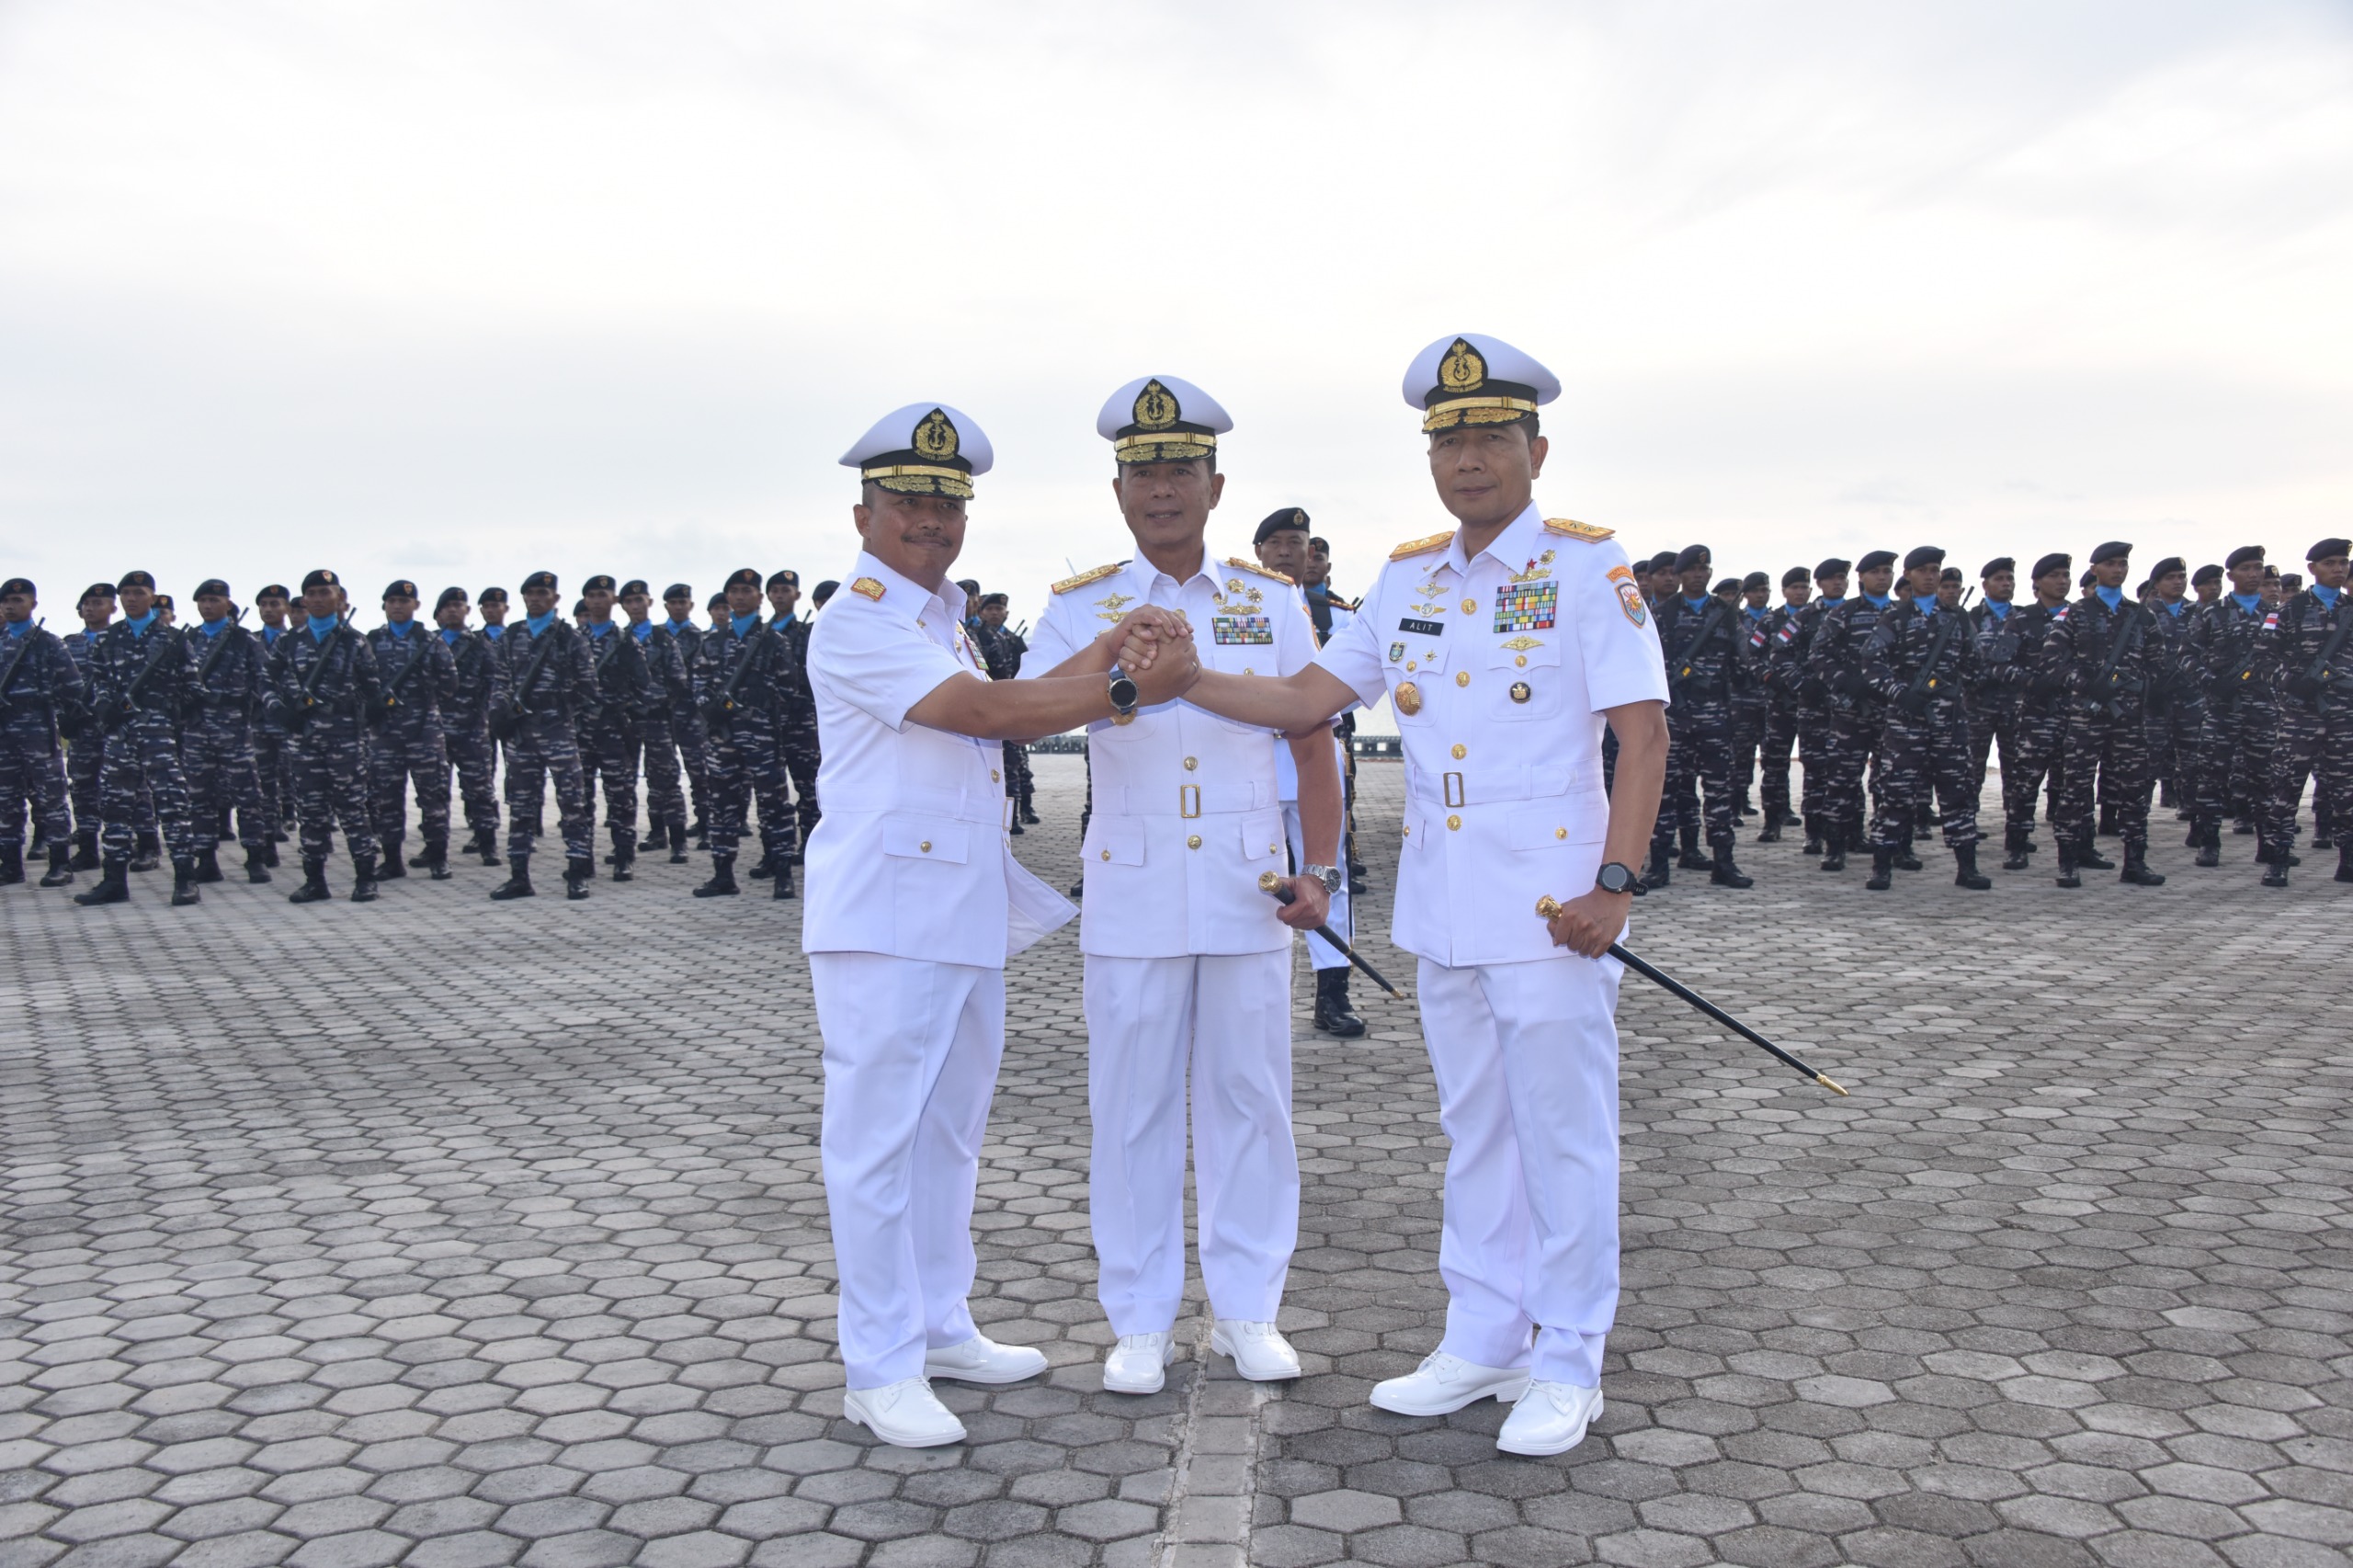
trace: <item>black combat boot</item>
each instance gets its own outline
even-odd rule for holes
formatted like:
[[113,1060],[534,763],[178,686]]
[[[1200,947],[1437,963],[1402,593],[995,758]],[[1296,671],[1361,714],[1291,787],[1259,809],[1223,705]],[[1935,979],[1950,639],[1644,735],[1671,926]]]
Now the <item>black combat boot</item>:
[[1892,863],[1895,869],[1910,871],[1922,869],[1923,862],[1910,850],[1908,844],[1894,849]]
[[2257,830],[2253,819],[2249,817],[2241,817],[2234,820],[2233,827],[2234,834],[2237,835],[2253,835]]
[[797,898],[791,865],[788,863],[779,866],[772,882],[772,900],[782,900]]
[[751,880],[767,880],[776,875],[776,856],[764,850],[761,858],[747,873]]
[[2078,868],[2085,869],[2103,870],[2116,869],[2116,863],[2100,855],[2093,842],[2078,845],[2075,853],[2075,861]]
[[263,865],[275,870],[280,863],[277,844],[287,841],[283,834],[273,830],[262,846]]
[[1955,885],[1976,891],[1989,891],[1993,885],[1991,879],[1979,870],[1977,866],[1976,845],[1971,844],[1955,846],[1954,851],[1957,866]]
[[2115,814],[2113,805],[2102,804],[2097,812],[2097,836],[2115,836],[2118,831],[2115,822]]
[[2015,825],[2006,827],[2006,857],[2001,869],[2013,871],[2027,869],[2029,864],[2029,852],[2023,829]]
[[[425,842],[418,854],[407,858],[405,863],[408,868],[415,869],[426,869],[431,864],[433,853],[433,841],[428,837]],[[442,849],[446,858],[446,841]],[[389,852],[386,858],[394,858]]]
[[1351,1008],[1347,992],[1348,970],[1345,966],[1315,970],[1316,993],[1313,1012],[1313,1027],[1320,1031],[1342,1039],[1358,1039],[1367,1032],[1367,1025]]
[[73,856],[69,863],[70,869],[77,871],[95,870],[100,868],[97,830],[93,827],[76,830]]
[[371,881],[404,879],[407,874],[407,865],[403,857],[402,848],[404,840],[404,836],[384,839],[380,871]]
[[1782,824],[1778,819],[1777,813],[1768,812],[1766,824],[1758,832],[1754,842],[1760,844],[1777,843],[1780,841]]
[[199,883],[211,883],[222,881],[224,878],[218,862],[217,844],[208,842],[197,850],[195,861],[195,879]]
[[1892,887],[1893,870],[1895,860],[1895,850],[1881,846],[1872,849],[1873,869],[1864,885],[1870,891],[1887,891]]
[[2128,846],[2124,853],[2124,861],[2119,879],[2121,883],[2152,887],[2162,886],[2165,880],[2165,875],[2152,871],[2145,863],[2145,849],[2135,849]]
[[0,885],[17,885],[26,881],[23,863],[23,850],[21,845],[0,845]]
[[1679,830],[1681,846],[1677,868],[1690,870],[1706,870],[1712,869],[1713,861],[1699,846],[1699,829],[1692,826],[1683,826]]
[[65,843],[54,842],[48,845],[49,869],[40,881],[41,887],[56,887],[69,884],[73,880],[71,862],[72,851]]
[[85,907],[128,901],[127,878],[128,861],[123,858],[109,855],[103,858],[101,881],[90,890],[74,895],[74,902]]
[[355,903],[374,902],[378,898],[379,863],[377,857],[354,855],[354,884],[348,900]]
[[325,863],[324,858],[311,858],[306,857],[303,861],[304,882],[289,896],[289,903],[304,903],[327,900],[333,896],[324,877]]
[[2221,864],[2220,823],[2204,824],[2195,830],[2195,840],[2198,852],[2193,863],[2200,868],[2216,868]]
[[498,846],[496,829],[487,829],[481,835],[479,853],[482,864],[487,869],[494,869],[504,863]]
[[1023,835],[1026,830],[1018,816],[1017,806],[1008,809],[1009,821],[1006,832],[1011,835]]
[[569,858],[563,878],[565,883],[567,899],[575,901],[587,898],[590,894],[590,885],[595,879],[595,865],[592,858]]
[[142,831],[136,835],[133,853],[127,869],[132,872],[145,872],[156,869],[161,863],[161,844],[157,834]]
[[2323,827],[2316,824],[2312,844],[2316,851],[2325,851],[2336,847],[2336,836],[2330,829]]
[[707,852],[709,848],[707,822],[699,817],[689,824],[688,831],[694,849]]
[[1647,890],[1663,890],[1670,886],[1670,856],[1667,846],[1654,843],[1647,867],[1639,880],[1641,886]]
[[736,895],[740,891],[733,873],[735,857],[732,855],[714,855],[711,878],[693,890],[693,896],[699,898]]
[[686,864],[688,859],[688,836],[683,814],[673,816],[668,825],[669,864]]
[[2267,858],[2261,882],[2264,887],[2284,888],[2289,885],[2289,866],[2283,858],[2274,856]]
[[1019,815],[1022,822],[1029,825],[1039,825],[1042,821],[1034,809],[1034,791],[1032,788],[1023,788],[1019,797]]
[[1736,889],[1745,889],[1754,886],[1754,879],[1741,872],[1734,862],[1733,845],[1725,844],[1716,847],[1711,869],[1711,885]]
[[510,869],[510,879],[488,894],[493,900],[511,900],[535,896],[536,891],[531,882],[529,872],[529,857],[525,855],[508,857],[506,862]]
[[627,882],[633,880],[634,846],[616,843],[611,878],[616,882]]
[[266,884],[273,880],[268,868],[266,845],[247,846],[244,869],[249,884]]
[[1824,852],[1824,831],[1818,819],[1807,819],[1802,824],[1805,835],[1802,854],[1809,858],[1820,858]]
[[2075,851],[2063,840],[2060,846],[2055,885],[2068,889],[2079,889],[2082,884],[2075,858]]
[[[2353,839],[2338,845],[2339,865],[2335,873],[2333,880],[2339,882],[2353,883]],[[45,886],[48,879],[44,879]]]
[[199,903],[201,896],[198,887],[199,876],[199,862],[193,858],[174,860],[174,888],[170,900],[171,905],[179,906]]

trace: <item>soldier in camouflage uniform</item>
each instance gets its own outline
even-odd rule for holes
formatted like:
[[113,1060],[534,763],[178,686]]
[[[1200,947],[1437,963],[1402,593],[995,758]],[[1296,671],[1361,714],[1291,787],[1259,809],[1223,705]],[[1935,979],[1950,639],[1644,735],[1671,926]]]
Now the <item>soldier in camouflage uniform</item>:
[[[494,585],[484,589],[476,597],[476,605],[484,623],[480,631],[494,654],[491,679],[494,686],[505,667],[504,661],[496,657],[506,632],[510,606],[506,589]],[[494,749],[499,758],[502,786],[511,768],[508,745],[497,724],[491,724]],[[523,825],[533,841],[543,835],[543,795],[530,801],[530,816]],[[492,857],[485,851],[484,865],[491,864]]]
[[1966,696],[1978,681],[1976,628],[1958,605],[1945,605],[1938,588],[1944,551],[1922,546],[1905,556],[1904,570],[1912,594],[1877,618],[1860,656],[1865,682],[1886,707],[1881,743],[1884,762],[1873,830],[1873,872],[1865,886],[1879,892],[1890,888],[1893,867],[1912,840],[1918,802],[1932,792],[1941,813],[1943,835],[1957,862],[1956,885],[1982,892],[1993,884],[1977,868],[1976,793]]
[[80,728],[86,713],[81,672],[61,640],[32,620],[39,602],[34,584],[17,577],[0,585],[0,885],[19,884],[25,880],[21,831],[28,808],[45,843],[50,865],[40,884],[50,888],[70,883],[74,835],[60,739]]
[[2169,557],[2160,561],[2151,574],[2152,593],[2144,601],[2164,652],[2157,653],[2153,643],[2153,683],[2146,704],[2151,788],[2162,787],[2161,804],[2188,812],[2196,792],[2194,776],[2205,696],[2193,635],[2199,619],[2188,597],[2188,568],[2181,557]]
[[687,831],[691,843],[673,842],[673,862],[683,859],[687,848],[705,846],[708,828],[709,794],[706,738],[701,719],[691,699],[692,675],[700,644],[709,631],[692,619],[693,598],[689,585],[676,583],[665,590],[664,601],[666,616],[661,626],[675,644],[688,678],[688,697],[670,707],[670,731],[687,783],[691,816]]
[[197,831],[198,882],[222,881],[212,827],[233,811],[249,883],[271,881],[269,823],[254,752],[253,727],[267,690],[267,649],[233,617],[228,585],[218,578],[200,583],[194,597],[200,619],[188,637],[194,661],[182,727],[182,756]]
[[2353,882],[2353,607],[2345,595],[2352,541],[2333,537],[2316,542],[2307,554],[2312,582],[2267,616],[2257,639],[2259,654],[2278,693],[2279,736],[2272,755],[2261,839],[2270,849],[2263,881],[2266,886],[2285,887],[2297,830],[2297,813],[2306,773],[2313,777],[2316,824],[2339,831],[2336,882]]
[[1802,770],[1803,787],[1798,809],[1804,837],[1802,854],[1824,856],[1827,818],[1823,792],[1829,722],[1828,691],[1811,667],[1812,645],[1825,616],[1847,597],[1851,564],[1845,559],[1833,557],[1819,562],[1813,574],[1814,597],[1796,610],[1768,649],[1768,661],[1775,673],[1773,682],[1795,697],[1797,707],[1797,749]]
[[437,598],[435,633],[450,658],[451,688],[439,706],[444,755],[456,770],[457,790],[472,835],[459,852],[478,857],[486,867],[499,866],[499,808],[495,784],[495,746],[489,731],[489,710],[495,687],[495,655],[491,640],[466,626],[470,605],[462,587],[447,586]]
[[[978,601],[978,629],[974,640],[992,681],[1016,680],[1027,647],[1025,641],[1005,625],[1009,597],[1002,592],[982,595]],[[1016,835],[1025,833],[1025,822],[1037,820],[1028,810],[1032,785],[1027,745],[1011,740],[1002,743],[1005,795],[1013,803],[1007,833]]]
[[568,865],[564,873],[567,899],[585,899],[594,878],[593,824],[575,726],[600,703],[597,676],[585,638],[558,615],[558,581],[553,574],[541,570],[526,578],[521,587],[528,619],[506,628],[495,645],[497,663],[492,720],[506,749],[510,879],[489,895],[500,901],[536,896],[529,873],[535,827],[551,777]]
[[[1747,658],[1747,632],[1736,603],[1707,592],[1711,562],[1705,546],[1692,545],[1677,558],[1683,593],[1668,597],[1657,608],[1657,631],[1668,675],[1670,744],[1663,804],[1654,834],[1650,866],[1642,880],[1646,887],[1665,888],[1678,825],[1683,828],[1683,866],[1708,866],[1712,885],[1741,889],[1754,885],[1733,861],[1734,825],[1732,797],[1732,699],[1753,682]],[[1710,858],[1699,859],[1696,845],[1698,824],[1677,824],[1670,810],[1688,792],[1695,778],[1700,790]]]
[[2052,824],[2059,853],[2058,886],[2080,887],[2079,869],[2097,861],[2095,770],[2113,779],[2112,801],[2123,849],[2122,883],[2160,886],[2165,878],[2147,868],[2147,723],[2145,699],[2165,652],[2146,608],[2126,597],[2121,586],[2129,574],[2129,544],[2109,541],[2091,554],[2095,586],[2054,618],[2041,653],[2041,673],[2063,678],[2065,729],[2060,761],[2060,791]]
[[647,583],[633,579],[621,587],[620,603],[628,617],[628,631],[644,661],[649,678],[631,720],[640,748],[651,833],[645,842],[654,849],[668,846],[671,864],[685,863],[688,858],[685,791],[682,788],[676,733],[678,711],[692,708],[691,678],[677,642],[669,631],[651,620],[652,599]]
[[291,595],[282,584],[269,584],[255,594],[255,608],[261,623],[254,631],[261,657],[260,692],[251,730],[256,778],[261,795],[268,844],[265,863],[273,869],[280,863],[277,846],[290,841],[288,829],[295,815],[290,739],[281,725],[270,696],[269,663],[278,639],[287,634]]
[[1729,589],[1740,597],[1740,618],[1736,625],[1745,642],[1742,656],[1751,675],[1747,686],[1733,695],[1732,710],[1732,790],[1735,828],[1741,819],[1756,813],[1751,792],[1756,788],[1758,756],[1769,714],[1770,699],[1768,689],[1763,626],[1769,614],[1770,574],[1761,572],[1751,572],[1734,585],[1730,579],[1717,586],[1720,596]]
[[195,904],[200,898],[196,883],[196,841],[177,740],[177,724],[193,669],[183,632],[162,622],[151,574],[135,570],[117,585],[125,619],[108,627],[92,653],[92,711],[108,731],[101,786],[102,880],[96,888],[76,895],[76,903],[92,905],[125,901],[143,793],[150,798],[175,868],[174,905]]
[[442,707],[455,694],[457,676],[450,644],[415,619],[421,597],[414,582],[399,579],[387,586],[382,600],[386,624],[368,633],[381,683],[381,696],[371,711],[374,723],[369,744],[371,807],[381,851],[381,878],[404,878],[409,864],[403,859],[409,783],[413,778],[423,844],[416,864],[437,881],[450,878],[448,863],[450,820],[449,764]]
[[[2245,546],[2231,551],[2225,561],[2230,591],[2200,612],[2193,627],[2188,653],[2194,674],[2203,678],[2206,700],[2199,744],[2200,760],[2191,774],[2198,792],[2192,832],[2198,845],[2197,866],[2219,867],[2223,820],[2246,812],[2248,778],[2268,779],[2279,733],[2279,707],[2256,642],[2271,607],[2266,600],[2268,572],[2263,546]],[[2256,860],[2270,865],[2269,846],[2258,836]]]
[[752,798],[757,797],[764,858],[773,871],[773,899],[794,898],[786,764],[780,746],[780,719],[788,690],[802,676],[790,642],[759,619],[760,577],[747,567],[728,577],[725,591],[730,616],[727,630],[704,638],[693,674],[696,702],[708,726],[713,814],[710,835],[714,874],[694,892],[699,898],[737,893],[733,868]]
[[[1824,611],[1810,638],[1806,655],[1808,688],[1820,691],[1827,713],[1822,742],[1824,870],[1844,870],[1846,851],[1863,845],[1865,834],[1865,769],[1878,750],[1883,721],[1881,699],[1864,676],[1860,656],[1881,615],[1889,609],[1895,558],[1893,551],[1873,551],[1861,557],[1855,569],[1860,592]],[[1894,862],[1901,867],[1910,857],[1907,847]],[[1809,783],[1814,770],[1808,763]]]
[[269,670],[272,707],[290,739],[304,881],[289,901],[305,904],[333,896],[324,877],[335,829],[339,824],[354,867],[351,902],[371,902],[377,898],[378,846],[368,787],[367,727],[381,694],[373,648],[343,613],[347,603],[336,574],[322,568],[303,577],[300,622],[272,646]]
[[[779,743],[796,798],[797,835],[790,835],[793,863],[801,861],[800,846],[804,846],[821,816],[817,780],[822,759],[813,694],[806,675],[811,621],[795,618],[792,610],[801,594],[797,573],[786,570],[771,576],[767,585],[768,599],[776,610],[771,628],[790,644],[791,672],[779,717]],[[764,840],[766,808],[762,806]]]
[[2006,780],[2017,763],[2017,716],[2024,685],[2008,673],[2016,662],[2018,638],[2008,619],[2015,613],[2016,568],[2014,557],[2002,556],[1987,562],[1980,573],[1981,602],[1967,611],[1977,645],[1977,678],[1969,697],[1971,719],[1972,778],[1975,790],[1982,795],[1990,758],[1998,745],[2003,776]]
[[[105,741],[104,726],[93,721],[78,723],[67,736],[66,768],[74,824],[74,852],[68,865],[74,871],[99,869],[99,839],[102,819],[100,785]],[[97,642],[112,620],[118,593],[112,583],[97,583],[85,590],[76,607],[83,627],[59,638],[74,666],[84,695],[84,714],[93,692],[93,656]]]
[[1780,582],[1785,601],[1767,612],[1751,631],[1751,663],[1767,700],[1765,723],[1759,738],[1759,797],[1764,822],[1756,842],[1779,843],[1784,826],[1800,824],[1803,820],[1791,812],[1790,776],[1791,756],[1799,737],[1802,704],[1797,688],[1802,662],[1784,657],[1782,653],[1798,636],[1798,619],[1813,597],[1813,579],[1808,570],[1800,565],[1785,572]]
[[601,785],[615,882],[632,881],[638,839],[640,737],[636,718],[654,687],[640,641],[611,619],[618,595],[612,576],[599,574],[589,578],[583,588],[581,628],[597,683],[597,701],[578,715],[576,722],[591,808]]

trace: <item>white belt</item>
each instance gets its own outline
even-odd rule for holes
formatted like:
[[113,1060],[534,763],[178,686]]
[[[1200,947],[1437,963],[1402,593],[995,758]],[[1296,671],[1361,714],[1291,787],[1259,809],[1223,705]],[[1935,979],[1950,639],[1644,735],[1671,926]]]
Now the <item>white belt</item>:
[[1572,793],[1577,786],[1575,771],[1561,766],[1502,766],[1431,774],[1408,762],[1406,772],[1408,798],[1424,806],[1456,807],[1550,798]]
[[1131,786],[1097,791],[1098,809],[1113,814],[1134,816],[1171,816],[1188,818],[1272,809],[1277,803],[1272,783],[1254,782],[1247,784]]

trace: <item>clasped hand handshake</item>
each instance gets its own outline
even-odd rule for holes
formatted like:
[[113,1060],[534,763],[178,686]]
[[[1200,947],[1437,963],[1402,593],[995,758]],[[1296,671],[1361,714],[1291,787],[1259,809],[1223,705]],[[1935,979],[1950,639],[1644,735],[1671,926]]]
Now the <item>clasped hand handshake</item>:
[[1116,663],[1138,685],[1141,705],[1154,705],[1175,699],[1188,691],[1201,672],[1190,626],[1176,611],[1146,605],[1128,614],[1108,634],[1117,642]]

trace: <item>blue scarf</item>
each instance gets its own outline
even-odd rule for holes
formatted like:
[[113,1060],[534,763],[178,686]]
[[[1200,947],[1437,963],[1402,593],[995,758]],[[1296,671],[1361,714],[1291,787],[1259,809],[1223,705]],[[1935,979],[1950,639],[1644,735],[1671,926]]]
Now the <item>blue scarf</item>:
[[1916,598],[1913,601],[1924,615],[1933,616],[1938,609],[1938,602],[1933,597]]
[[544,614],[527,616],[526,626],[535,638],[545,635],[556,618],[553,609]]
[[2329,587],[2314,583],[2311,587],[2312,592],[2324,607],[2332,609],[2336,608],[2341,589]]
[[1704,595],[1696,598],[1686,597],[1683,601],[1694,614],[1703,613],[1710,597]]
[[2251,615],[2256,612],[2261,603],[2260,592],[2252,594],[2234,594],[2229,597],[2245,613]]
[[1860,597],[1875,608],[1881,609],[1885,609],[1892,600],[1892,596],[1876,596],[1864,592]]
[[225,619],[216,621],[199,621],[198,630],[209,638],[216,637],[225,631],[229,623]]
[[338,617],[331,616],[323,618],[310,615],[306,614],[307,626],[315,642],[323,644],[338,624]]
[[665,619],[665,624],[674,637],[694,625],[691,619],[682,620],[673,618]]
[[444,627],[439,629],[440,635],[446,644],[454,647],[462,635],[461,630]]
[[15,637],[21,637],[28,631],[30,623],[24,621],[12,621],[6,624],[6,636]]
[[266,625],[259,630],[259,634],[265,642],[265,645],[273,647],[276,641],[284,634],[286,628],[273,627]]
[[587,622],[585,629],[587,636],[592,640],[597,640],[610,632],[612,624],[608,621],[600,622],[592,620]]
[[758,626],[761,622],[761,619],[756,612],[750,615],[738,616],[731,613],[730,619],[733,634],[739,638],[747,636],[749,631]]
[[632,624],[631,631],[635,638],[642,642],[649,642],[654,627],[651,621]]
[[2160,607],[2177,618],[2183,614],[2188,608],[2188,600],[2167,601],[2159,598],[2158,603]]
[[2097,596],[2112,612],[2120,608],[2123,595],[2120,587],[2097,586],[2094,589]]
[[155,621],[159,612],[153,608],[143,616],[133,618],[127,617],[122,624],[129,626],[131,630],[134,637],[142,637]]
[[2006,620],[2013,607],[2009,602],[1989,600],[1985,600],[1985,606],[1997,623]]
[[396,638],[404,640],[415,623],[413,619],[408,621],[387,621],[386,627]]
[[483,631],[485,637],[494,642],[501,639],[505,629],[503,625],[485,625]]
[[1814,601],[1826,608],[1836,606],[1845,602],[1844,597],[1825,597]]

